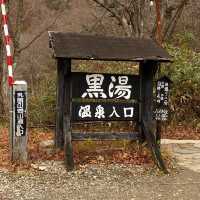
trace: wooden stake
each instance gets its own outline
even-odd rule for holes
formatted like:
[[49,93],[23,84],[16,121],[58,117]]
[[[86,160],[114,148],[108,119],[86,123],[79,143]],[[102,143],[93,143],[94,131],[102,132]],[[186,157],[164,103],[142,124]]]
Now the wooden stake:
[[18,161],[21,163],[27,162],[28,157],[27,144],[28,139],[27,124],[27,83],[24,81],[15,81],[13,86],[12,95],[12,121],[11,132],[10,132],[12,140],[11,141],[11,157],[12,161]]

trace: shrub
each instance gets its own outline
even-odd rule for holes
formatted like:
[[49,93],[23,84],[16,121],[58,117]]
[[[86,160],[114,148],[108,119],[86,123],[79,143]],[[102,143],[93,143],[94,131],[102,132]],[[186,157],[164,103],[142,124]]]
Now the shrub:
[[36,95],[30,95],[29,98],[28,110],[29,120],[29,124],[30,126],[41,125],[50,125],[55,124],[55,120],[56,98],[56,87],[55,78],[53,78],[53,80],[51,75],[51,79],[45,79],[42,81],[41,82],[39,91],[37,91]]
[[191,122],[195,124],[199,123],[200,115],[200,59],[200,53],[195,52],[185,44],[180,47],[176,47],[170,44],[166,45],[169,52],[173,57],[174,61],[172,64],[163,70],[163,72],[168,74],[172,78],[173,84],[171,97],[172,103],[172,110],[174,111],[173,120],[180,122]]

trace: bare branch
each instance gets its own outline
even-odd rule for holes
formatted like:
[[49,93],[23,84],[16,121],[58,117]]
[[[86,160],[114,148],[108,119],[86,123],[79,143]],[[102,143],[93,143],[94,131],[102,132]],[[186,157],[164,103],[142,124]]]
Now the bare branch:
[[107,13],[107,11],[105,11],[101,17],[97,18],[95,23],[89,28],[87,28],[88,33],[89,32],[92,32],[98,24],[102,22],[103,19]]
[[163,38],[164,39],[166,39],[170,37],[174,31],[176,25],[184,9],[184,6],[188,4],[187,3],[190,1],[188,0],[182,0],[182,1],[177,8],[176,13],[174,15],[172,19],[167,26],[164,33]]
[[16,30],[15,30],[13,43],[14,47],[14,62],[16,62],[16,61],[19,57],[20,56],[18,51],[17,51],[19,48],[20,43],[19,45],[19,43],[21,35],[22,27],[23,12],[24,8],[23,10],[24,6],[24,1],[22,0],[18,0],[17,3],[17,10],[16,25]]
[[18,53],[20,53],[31,46],[36,40],[37,40],[47,31],[53,26],[55,25],[58,19],[62,14],[61,12],[61,14],[59,13],[50,25],[46,27],[42,30],[28,42],[25,46],[18,50]]
[[94,2],[100,6],[108,11],[108,12],[112,14],[112,16],[116,18],[121,25],[122,21],[119,15],[118,15],[111,9],[102,3],[98,0],[93,0]]

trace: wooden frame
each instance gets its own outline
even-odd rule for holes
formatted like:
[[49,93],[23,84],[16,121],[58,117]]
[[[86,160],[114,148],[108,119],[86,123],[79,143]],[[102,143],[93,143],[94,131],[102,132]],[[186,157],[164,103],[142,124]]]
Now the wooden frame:
[[[146,40],[137,40],[117,38],[111,38],[91,36],[83,36],[79,34],[66,34],[50,32],[49,34],[50,38],[50,43],[58,62],[57,101],[57,116],[56,123],[55,146],[59,148],[64,148],[65,154],[65,163],[68,170],[72,170],[74,167],[73,152],[72,141],[81,141],[89,139],[94,140],[118,140],[122,139],[133,140],[139,140],[140,142],[147,141],[149,148],[150,148],[156,164],[163,171],[167,174],[167,170],[162,159],[159,147],[156,140],[157,139],[155,122],[153,119],[153,80],[158,67],[159,62],[169,62],[171,58],[161,47],[155,45],[152,41]],[[138,102],[139,100],[139,119],[138,123],[139,129],[139,133],[112,133],[108,134],[104,133],[87,133],[83,134],[79,133],[73,133],[71,126],[71,116],[72,108],[71,104],[72,100],[72,90],[71,67],[71,59],[102,60],[106,60],[117,61],[115,60],[137,61],[140,63],[139,70],[139,79],[140,91]],[[84,45],[90,40],[90,45]],[[149,48],[150,48],[143,51],[144,47]],[[136,46],[139,50],[137,51],[134,49]],[[110,51],[111,44],[113,51]],[[101,46],[102,42],[105,46]],[[80,51],[80,49],[85,50],[86,51]],[[100,46],[96,45],[94,44],[99,44]],[[119,51],[121,54],[121,58],[119,53]]]

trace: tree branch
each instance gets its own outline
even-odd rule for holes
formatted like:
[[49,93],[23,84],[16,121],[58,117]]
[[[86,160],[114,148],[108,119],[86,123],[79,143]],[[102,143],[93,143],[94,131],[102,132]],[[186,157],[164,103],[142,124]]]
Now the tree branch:
[[95,23],[89,28],[88,26],[87,30],[88,32],[92,32],[98,24],[102,22],[104,17],[105,17],[105,16],[107,12],[106,10],[100,18],[98,18],[95,16],[97,18]]
[[163,36],[163,40],[164,40],[170,37],[172,34],[178,21],[178,20],[180,17],[183,11],[184,7],[189,1],[190,0],[183,0],[179,5],[177,8],[176,13],[174,15],[172,19],[167,26],[164,32]]
[[112,16],[116,18],[121,25],[122,21],[119,15],[118,15],[111,9],[102,3],[98,1],[100,0],[93,0],[94,2],[100,6],[105,9],[110,13],[112,14]]
[[63,13],[59,14],[58,14],[54,20],[50,25],[46,27],[35,36],[23,47],[18,50],[17,52],[20,53],[31,46],[34,42],[40,38],[45,32],[49,30],[49,28],[50,28],[54,25],[55,25],[58,19],[62,14]]

